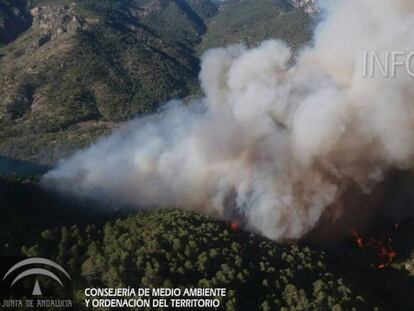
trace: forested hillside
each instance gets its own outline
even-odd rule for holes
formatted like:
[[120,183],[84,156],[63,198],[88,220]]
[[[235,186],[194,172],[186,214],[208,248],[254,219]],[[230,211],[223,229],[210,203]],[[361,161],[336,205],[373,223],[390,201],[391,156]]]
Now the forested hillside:
[[[104,0],[68,1],[33,0],[27,2],[26,9],[22,1],[16,14],[22,20],[17,27],[8,25],[6,29],[15,29],[20,35],[0,49],[0,154],[14,158],[50,164],[110,132],[118,123],[155,109],[167,100],[200,93],[197,80],[199,68],[198,55],[208,48],[233,43],[251,44],[269,37],[281,37],[296,47],[308,40],[309,19],[303,11],[292,6],[288,0],[230,1],[223,5],[207,0],[122,0],[116,1]],[[0,19],[9,12],[10,1],[2,0],[8,7],[0,6]]]
[[[138,114],[150,111],[169,98],[186,96],[195,87],[198,68],[198,63],[192,51],[196,45],[205,26],[201,16],[209,16],[212,12],[202,6],[203,13],[197,14],[196,10],[173,1],[161,1],[157,7],[150,3],[143,7],[134,2],[92,1],[82,3],[71,2],[65,6],[43,2],[32,8],[33,22],[31,29],[1,50],[0,71],[0,149],[4,154],[15,157],[38,160],[45,162],[62,157],[65,153],[89,143],[112,128],[116,122],[129,119]],[[162,26],[173,20],[170,27]]]
[[359,310],[370,305],[358,293],[354,292],[329,262],[326,254],[314,251],[307,247],[277,245],[254,235],[232,229],[224,224],[200,215],[172,210],[150,212],[108,223],[101,229],[89,225],[83,230],[75,226],[70,228],[65,227],[60,230],[47,230],[42,233],[42,239],[34,247],[22,249],[27,255],[54,258],[71,268],[72,275],[77,275],[75,288],[94,287],[190,287],[227,288],[229,292],[223,303],[226,310],[254,310],[259,306],[259,310],[291,310],[295,309],[340,310]]
[[324,248],[303,242],[286,245],[274,243],[255,234],[244,231],[234,224],[213,219],[199,214],[170,209],[138,213],[99,203],[59,197],[39,187],[37,179],[15,175],[0,178],[0,255],[5,256],[42,256],[56,260],[69,270],[74,281],[75,297],[78,302],[82,300],[82,289],[86,287],[177,287],[182,286],[223,287],[228,289],[228,296],[222,301],[227,310],[409,310],[414,302],[414,278],[407,275],[414,259],[414,252],[406,251],[413,247],[413,223],[401,224],[401,236],[395,237],[400,254],[397,262],[391,267],[379,269],[374,265],[376,254],[358,248],[350,239],[334,247]]
[[309,40],[311,32],[309,31],[312,23],[312,18],[302,10],[295,8],[291,2],[287,1],[261,0],[248,0],[244,1],[232,0],[227,0],[221,7],[221,9],[209,26],[207,33],[203,36],[203,40],[198,49],[200,54],[208,48],[214,48],[232,44],[246,44],[252,46],[268,38],[279,38],[285,41],[292,47],[298,47]]

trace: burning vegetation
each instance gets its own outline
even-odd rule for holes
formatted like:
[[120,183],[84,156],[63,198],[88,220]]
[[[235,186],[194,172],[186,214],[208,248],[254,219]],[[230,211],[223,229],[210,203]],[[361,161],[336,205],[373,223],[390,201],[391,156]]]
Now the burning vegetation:
[[[379,269],[383,269],[391,265],[397,256],[397,251],[396,251],[393,239],[390,234],[383,234],[378,237],[365,237],[360,234],[357,230],[353,230],[352,232],[356,246],[360,249],[368,250],[373,253],[377,259],[377,261],[374,265]],[[395,225],[395,230],[399,229],[398,228],[398,224]]]

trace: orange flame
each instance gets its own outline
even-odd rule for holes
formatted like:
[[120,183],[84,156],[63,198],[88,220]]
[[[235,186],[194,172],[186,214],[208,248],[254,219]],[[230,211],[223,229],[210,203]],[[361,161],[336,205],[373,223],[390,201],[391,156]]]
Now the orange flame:
[[231,230],[235,232],[239,231],[240,226],[239,222],[235,221],[225,221],[225,223]]
[[234,231],[238,231],[239,227],[238,223],[237,222],[233,222],[230,224],[230,228]]
[[392,245],[392,239],[390,238],[383,240],[371,238],[365,238],[360,235],[356,230],[353,230],[352,233],[354,237],[357,247],[363,249],[365,248],[372,249],[375,251],[380,262],[377,266],[378,269],[383,269],[388,266],[390,266],[393,261],[397,255],[397,253],[394,249]]

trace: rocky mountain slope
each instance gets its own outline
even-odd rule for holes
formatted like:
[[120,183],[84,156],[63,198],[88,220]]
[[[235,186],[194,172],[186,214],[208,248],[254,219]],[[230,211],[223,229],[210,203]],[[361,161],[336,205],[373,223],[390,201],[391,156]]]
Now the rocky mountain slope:
[[155,109],[166,100],[198,93],[198,55],[208,48],[231,43],[243,42],[249,44],[271,37],[280,37],[288,40],[292,45],[297,46],[308,40],[309,19],[302,9],[296,9],[288,0],[229,1],[224,4],[218,4],[208,0],[85,0],[62,0],[56,1],[38,0],[15,2],[12,10],[22,21],[15,27],[1,17],[10,14],[10,1],[0,0],[0,28],[14,31],[17,38],[9,37],[2,42],[8,42],[0,51],[0,155],[15,158],[50,164],[110,132],[118,123]]
[[316,13],[318,10],[316,0],[292,0],[292,2],[295,7],[299,7],[304,9],[305,12],[312,14]]

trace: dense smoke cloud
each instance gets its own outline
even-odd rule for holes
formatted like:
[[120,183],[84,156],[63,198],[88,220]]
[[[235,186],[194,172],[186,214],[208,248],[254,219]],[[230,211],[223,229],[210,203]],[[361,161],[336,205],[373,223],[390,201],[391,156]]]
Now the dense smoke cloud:
[[206,97],[190,104],[185,104],[178,101],[170,102],[157,114],[137,119],[107,138],[63,161],[42,179],[45,185],[82,196],[93,196],[135,206],[139,209],[172,206],[198,211],[219,217],[242,219],[248,228],[275,240],[297,239],[312,230],[327,210],[335,206],[337,216],[344,212],[340,204],[341,196],[352,187],[368,193],[392,168],[407,169],[413,167],[414,145],[414,86],[412,78],[400,67],[394,79],[381,77],[364,78],[362,74],[363,51],[412,51],[414,39],[414,2],[410,0],[335,0],[322,4],[325,17],[316,29],[313,44],[293,56],[290,48],[278,40],[266,41],[256,48],[250,49],[243,46],[233,46],[209,51],[202,57],[201,84]]

